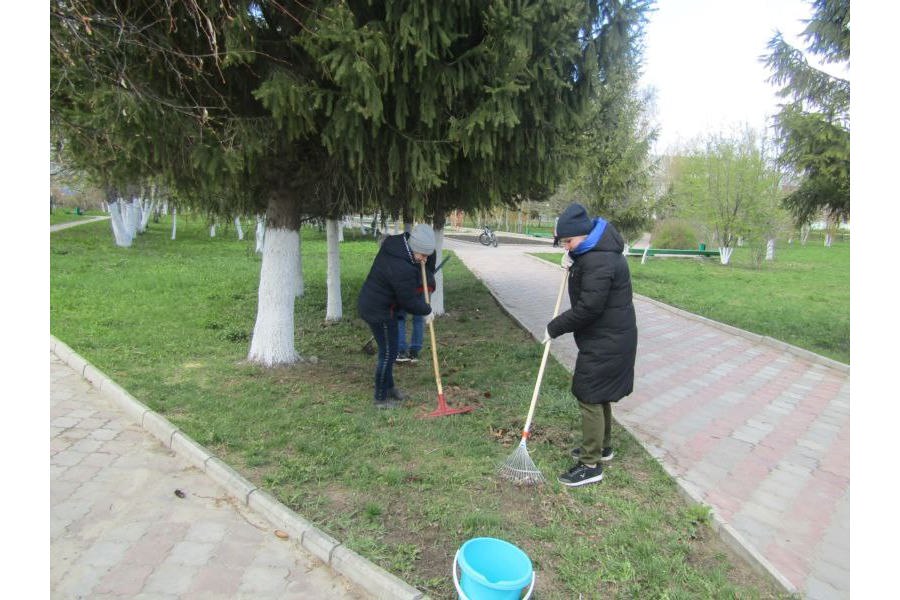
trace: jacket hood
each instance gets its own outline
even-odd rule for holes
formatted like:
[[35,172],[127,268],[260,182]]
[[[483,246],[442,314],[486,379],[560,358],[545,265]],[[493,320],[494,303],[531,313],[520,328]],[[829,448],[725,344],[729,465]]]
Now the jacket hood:
[[615,227],[611,223],[607,222],[605,229],[597,245],[592,249],[601,251],[612,252],[621,254],[624,250],[625,246],[624,239]]
[[408,234],[405,233],[386,237],[382,243],[382,248],[385,253],[393,257],[402,259],[409,262],[414,262],[411,251],[406,240]]

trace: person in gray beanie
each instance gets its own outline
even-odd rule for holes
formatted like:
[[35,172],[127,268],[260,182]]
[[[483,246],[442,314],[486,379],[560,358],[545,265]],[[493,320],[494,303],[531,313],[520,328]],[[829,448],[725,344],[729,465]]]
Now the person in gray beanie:
[[380,247],[361,289],[357,306],[360,317],[369,325],[378,347],[378,357],[375,373],[374,403],[376,408],[383,409],[397,408],[407,396],[394,385],[393,366],[398,354],[398,327],[397,312],[402,310],[413,315],[423,315],[425,324],[430,323],[434,316],[430,305],[425,302],[420,263],[424,263],[429,290],[434,290],[435,256],[435,236],[432,227],[419,223],[410,232],[386,237]]
[[599,217],[591,218],[583,205],[573,202],[561,213],[556,224],[555,234],[565,251],[560,265],[568,271],[568,291],[571,307],[548,323],[543,342],[569,332],[573,333],[578,352],[571,389],[578,402],[582,420],[582,445],[571,452],[577,464],[557,478],[563,485],[574,487],[602,481],[603,470],[599,462],[612,460],[614,453],[611,443],[611,405],[632,393],[637,342],[637,330],[630,272],[624,252],[624,240],[612,224]]

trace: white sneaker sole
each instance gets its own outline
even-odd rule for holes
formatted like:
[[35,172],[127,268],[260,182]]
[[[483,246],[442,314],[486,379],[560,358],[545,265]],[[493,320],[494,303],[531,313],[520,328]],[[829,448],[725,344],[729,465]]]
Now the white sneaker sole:
[[565,486],[570,487],[577,487],[600,481],[603,479],[603,472],[598,475],[590,478],[588,478],[578,482],[565,482],[558,478],[558,482]]

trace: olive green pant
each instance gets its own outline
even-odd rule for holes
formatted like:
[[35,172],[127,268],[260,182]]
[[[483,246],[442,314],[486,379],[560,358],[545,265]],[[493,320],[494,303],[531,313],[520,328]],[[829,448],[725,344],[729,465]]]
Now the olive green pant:
[[611,446],[611,403],[591,404],[579,402],[582,421],[582,429],[581,462],[590,465],[597,464],[601,457],[602,448]]

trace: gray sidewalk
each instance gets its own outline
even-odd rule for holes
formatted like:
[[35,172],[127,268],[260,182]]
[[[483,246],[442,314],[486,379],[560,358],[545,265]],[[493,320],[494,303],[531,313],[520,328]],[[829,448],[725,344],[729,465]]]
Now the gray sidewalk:
[[50,481],[51,503],[50,526],[50,597],[68,600],[84,598],[203,599],[245,598],[250,599],[363,599],[372,597],[301,548],[294,539],[277,537],[271,524],[244,506],[208,476],[161,444],[154,436],[133,423],[114,402],[51,352],[50,357]]
[[[745,332],[635,296],[639,335],[634,394],[615,405],[614,416],[673,476],[688,499],[711,506],[719,535],[736,551],[791,591],[812,599],[834,599],[850,597],[850,422],[849,367],[773,340]],[[553,251],[549,245],[504,245],[494,248],[448,239],[444,242],[487,286],[506,310],[538,339],[550,318],[563,273],[559,267],[526,254]],[[553,341],[552,354],[571,371],[577,352],[571,334]],[[564,297],[562,311],[570,305]],[[534,418],[540,420],[540,405]]]

